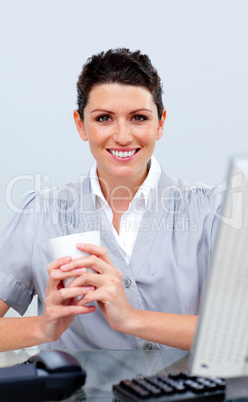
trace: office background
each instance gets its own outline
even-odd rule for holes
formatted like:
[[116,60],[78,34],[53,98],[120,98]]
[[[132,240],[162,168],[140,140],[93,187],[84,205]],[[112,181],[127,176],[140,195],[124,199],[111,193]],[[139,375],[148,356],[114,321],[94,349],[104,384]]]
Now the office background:
[[167,118],[163,138],[158,142],[155,154],[164,170],[170,175],[215,186],[224,180],[229,159],[232,155],[248,154],[248,77],[247,24],[248,0],[127,0],[123,1],[111,0],[0,0],[0,47],[1,51],[0,76],[0,130],[1,134],[0,183],[0,233],[13,215],[13,210],[25,192],[77,180],[90,169],[93,163],[87,144],[81,141],[75,128],[72,116],[76,103],[76,81],[85,60],[94,53],[114,47],[127,47],[133,50],[139,49],[148,54],[160,73],[164,87],[164,104],[167,110]]

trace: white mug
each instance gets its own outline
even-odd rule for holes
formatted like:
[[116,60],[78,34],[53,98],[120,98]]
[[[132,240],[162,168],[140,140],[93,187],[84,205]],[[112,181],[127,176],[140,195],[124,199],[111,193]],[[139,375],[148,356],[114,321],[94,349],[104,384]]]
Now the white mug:
[[[53,238],[49,240],[55,259],[62,257],[69,256],[73,259],[78,258],[89,255],[89,253],[77,249],[76,245],[79,243],[87,243],[101,246],[100,245],[100,231],[90,231],[74,234]],[[64,285],[66,288],[74,278],[71,277],[64,280]],[[97,272],[92,269],[87,267],[87,272]]]

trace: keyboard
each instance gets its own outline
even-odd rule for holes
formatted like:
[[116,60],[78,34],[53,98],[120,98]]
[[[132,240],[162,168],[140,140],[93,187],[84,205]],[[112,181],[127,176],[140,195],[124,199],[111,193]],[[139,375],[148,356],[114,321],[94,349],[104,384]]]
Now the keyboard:
[[131,380],[122,380],[120,383],[113,386],[113,391],[115,395],[119,400],[141,402],[141,401],[152,402],[170,402],[174,401],[197,402],[210,401],[208,402],[219,401],[225,401],[225,389],[226,383],[223,379],[214,377],[208,378],[198,377],[193,375],[189,372],[182,372],[169,374],[168,376],[162,375],[156,375],[142,378],[138,377]]

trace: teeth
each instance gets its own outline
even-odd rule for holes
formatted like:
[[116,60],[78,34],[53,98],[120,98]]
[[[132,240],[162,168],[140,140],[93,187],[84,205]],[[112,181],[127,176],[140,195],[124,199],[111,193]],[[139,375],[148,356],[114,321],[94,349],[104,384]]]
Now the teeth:
[[115,156],[122,158],[131,157],[129,156],[135,155],[133,154],[137,151],[136,150],[128,151],[129,152],[125,151],[124,152],[122,151],[117,151],[109,149],[110,152]]

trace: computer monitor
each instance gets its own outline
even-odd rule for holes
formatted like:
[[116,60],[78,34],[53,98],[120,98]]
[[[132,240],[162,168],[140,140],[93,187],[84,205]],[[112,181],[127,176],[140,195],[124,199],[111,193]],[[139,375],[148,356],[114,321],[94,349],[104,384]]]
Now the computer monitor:
[[234,158],[231,162],[226,185],[225,198],[222,213],[218,214],[219,224],[211,265],[201,301],[199,322],[191,353],[191,369],[194,374],[201,376],[218,376],[224,378],[231,378],[248,376],[248,157],[246,158]]

